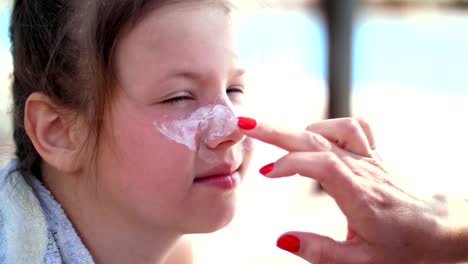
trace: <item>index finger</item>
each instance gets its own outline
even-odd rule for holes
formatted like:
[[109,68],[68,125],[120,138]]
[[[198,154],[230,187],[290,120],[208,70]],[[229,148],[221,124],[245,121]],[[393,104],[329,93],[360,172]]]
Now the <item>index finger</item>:
[[283,128],[274,127],[265,123],[257,123],[255,119],[244,117],[238,117],[238,125],[242,130],[244,134],[248,136],[269,144],[271,144],[290,152],[297,151],[329,151],[333,149],[333,144],[329,141],[320,135],[309,131],[294,131]]

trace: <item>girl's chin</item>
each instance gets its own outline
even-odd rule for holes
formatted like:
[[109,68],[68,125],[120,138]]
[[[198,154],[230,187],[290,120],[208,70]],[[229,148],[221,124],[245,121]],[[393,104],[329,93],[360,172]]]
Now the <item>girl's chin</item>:
[[234,205],[231,209],[226,211],[219,214],[213,215],[209,218],[194,220],[191,224],[190,222],[190,227],[187,233],[195,234],[199,233],[210,233],[218,231],[229,225],[232,221],[234,217],[235,211]]
[[232,219],[231,220],[223,222],[223,223],[215,225],[209,226],[201,226],[190,232],[187,234],[201,234],[212,233],[220,230],[226,227],[230,224]]
[[233,217],[228,218],[230,219],[224,219],[224,221],[219,223],[220,224],[214,225],[211,228],[209,227],[201,233],[210,233],[218,231],[228,226],[232,221]]

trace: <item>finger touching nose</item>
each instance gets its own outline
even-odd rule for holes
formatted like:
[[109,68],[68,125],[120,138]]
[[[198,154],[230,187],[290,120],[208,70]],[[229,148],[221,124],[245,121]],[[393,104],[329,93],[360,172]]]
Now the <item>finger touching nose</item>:
[[248,136],[264,142],[270,144],[274,145],[287,151],[328,151],[332,150],[332,143],[320,135],[309,131],[294,131],[282,128],[274,127],[265,123],[259,123],[254,119],[246,117],[238,117],[238,127],[241,128],[243,133]]

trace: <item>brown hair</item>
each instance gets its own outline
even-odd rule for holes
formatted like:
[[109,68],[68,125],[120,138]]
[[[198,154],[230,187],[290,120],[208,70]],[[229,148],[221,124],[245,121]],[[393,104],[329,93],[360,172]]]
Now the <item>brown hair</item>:
[[[126,27],[130,27],[150,9],[177,2],[187,2],[182,0],[41,0],[15,0],[11,17],[10,36],[12,44],[13,66],[13,89],[14,138],[17,158],[21,161],[20,171],[29,172],[39,177],[41,158],[35,149],[24,128],[24,115],[26,99],[34,92],[40,92],[48,96],[64,111],[83,115],[89,128],[89,137],[94,143],[87,142],[92,146],[99,141],[103,124],[102,120],[112,95],[115,82],[112,69],[112,56],[120,35]],[[222,6],[229,10],[228,5],[223,1]]]

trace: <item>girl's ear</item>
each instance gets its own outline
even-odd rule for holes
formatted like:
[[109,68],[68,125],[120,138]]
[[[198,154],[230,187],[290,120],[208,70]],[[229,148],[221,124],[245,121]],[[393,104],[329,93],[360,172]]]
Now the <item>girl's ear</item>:
[[83,144],[83,135],[79,134],[84,130],[77,128],[78,123],[71,120],[67,120],[68,116],[62,114],[58,111],[59,107],[47,96],[41,93],[33,93],[28,98],[25,105],[24,123],[26,132],[31,140],[35,148],[43,160],[58,170],[67,173],[74,173],[81,169],[80,158],[80,154]]

